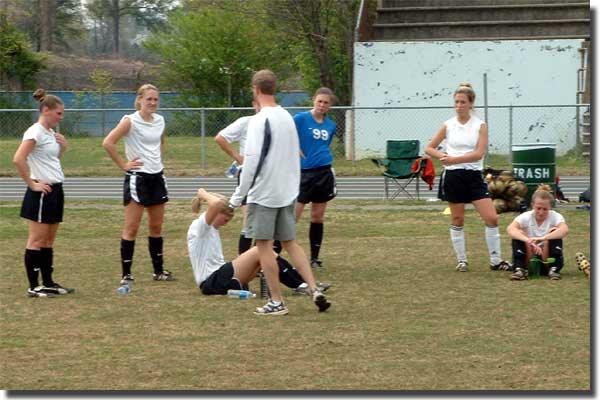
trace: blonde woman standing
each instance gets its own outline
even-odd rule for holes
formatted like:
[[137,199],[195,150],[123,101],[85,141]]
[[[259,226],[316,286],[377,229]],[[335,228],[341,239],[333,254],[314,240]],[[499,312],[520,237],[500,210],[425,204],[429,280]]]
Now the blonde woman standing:
[[[486,123],[472,113],[475,97],[475,92],[469,83],[461,83],[454,93],[454,107],[456,116],[444,122],[426,148],[427,154],[440,160],[445,167],[439,185],[439,198],[448,202],[451,213],[450,237],[458,262],[455,270],[466,273],[468,269],[464,232],[464,212],[466,203],[472,203],[485,224],[485,235],[490,261],[490,270],[510,270],[510,264],[501,259],[501,245],[498,224],[498,217],[482,175],[483,160],[488,144],[488,132]],[[439,151],[438,146],[445,140],[445,151]]]
[[[53,246],[64,211],[64,195],[62,185],[64,178],[60,158],[68,146],[66,138],[52,129],[58,125],[64,116],[64,104],[59,97],[47,94],[44,89],[37,89],[33,96],[39,104],[39,119],[24,133],[22,141],[14,155],[13,161],[19,174],[27,185],[27,189],[23,201],[20,216],[29,220],[28,236],[24,259],[25,268],[29,282],[28,297],[53,297],[54,295],[72,293],[74,289],[64,287],[53,281]],[[38,286],[38,274],[41,270],[43,285]]]
[[[162,161],[166,143],[164,118],[156,112],[159,105],[159,93],[157,88],[150,84],[145,84],[138,89],[135,101],[136,112],[123,117],[119,123],[104,139],[103,146],[117,166],[125,172],[123,200],[125,208],[125,221],[121,241],[122,284],[134,281],[131,271],[135,242],[144,210],[147,209],[149,231],[148,246],[153,266],[153,279],[159,281],[174,281],[173,273],[163,269],[163,248],[162,227],[164,219],[165,204],[168,200],[167,184],[163,172],[164,167]],[[126,160],[119,155],[116,145],[122,138],[125,143]]]

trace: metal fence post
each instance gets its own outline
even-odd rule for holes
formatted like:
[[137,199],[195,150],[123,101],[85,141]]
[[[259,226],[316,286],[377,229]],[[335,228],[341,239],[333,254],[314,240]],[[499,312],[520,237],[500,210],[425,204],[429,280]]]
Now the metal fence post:
[[579,94],[577,94],[576,97],[576,149],[575,153],[576,159],[579,159],[582,155],[583,151],[582,146],[580,127],[580,109],[578,104],[579,98]]
[[511,104],[509,107],[509,159],[512,170],[512,161],[513,133],[513,107]]
[[205,121],[205,109],[201,109],[201,166],[204,170],[206,168],[205,157],[206,150],[205,147],[206,126]]

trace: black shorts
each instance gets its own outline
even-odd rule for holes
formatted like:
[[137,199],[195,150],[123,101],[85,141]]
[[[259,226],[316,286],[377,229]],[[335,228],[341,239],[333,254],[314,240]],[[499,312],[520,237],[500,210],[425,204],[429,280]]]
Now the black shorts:
[[[238,169],[237,180],[237,186],[241,185],[240,184],[241,178],[242,168],[240,168]],[[247,196],[245,196],[242,201],[241,204],[243,206],[247,205]]]
[[62,222],[64,209],[64,195],[62,183],[51,184],[52,191],[48,193],[38,192],[33,191],[29,188],[26,190],[22,204],[20,215],[22,217],[39,223],[50,224],[58,223]]
[[301,170],[301,176],[300,189],[297,201],[300,203],[306,204],[311,202],[318,203],[324,203],[329,201],[336,197],[337,193],[335,174],[330,165],[326,166]]
[[491,197],[489,193],[487,185],[483,179],[482,172],[478,170],[472,170],[458,169],[456,170],[444,170],[441,177],[438,190],[438,198],[451,203],[470,203],[473,201]]
[[160,173],[152,174],[142,172],[128,171],[125,176],[123,190],[123,202],[125,206],[132,200],[141,205],[148,206],[163,204],[168,201],[168,194],[166,180],[162,171]]
[[240,290],[248,290],[248,286],[243,284],[233,277],[234,275],[234,270],[232,262],[228,262],[224,264],[205,279],[200,285],[201,292],[205,295],[225,295],[229,289]]

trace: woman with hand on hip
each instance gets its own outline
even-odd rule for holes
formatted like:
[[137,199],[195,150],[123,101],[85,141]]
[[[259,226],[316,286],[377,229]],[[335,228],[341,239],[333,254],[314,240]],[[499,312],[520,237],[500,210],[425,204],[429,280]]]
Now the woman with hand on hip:
[[[486,123],[472,113],[475,97],[475,93],[469,83],[461,83],[454,93],[454,105],[456,116],[444,122],[426,148],[427,154],[440,160],[444,165],[444,170],[439,185],[439,198],[448,202],[451,213],[450,237],[458,260],[456,270],[460,272],[468,272],[468,264],[465,247],[464,226],[465,203],[472,203],[485,224],[485,235],[490,261],[490,270],[509,270],[511,265],[501,259],[501,244],[498,223],[499,219],[482,175],[483,160],[488,144],[488,132]],[[446,143],[446,152],[439,151],[438,147],[444,139]]]
[[[157,88],[150,84],[144,84],[138,89],[135,101],[136,112],[125,116],[103,141],[103,146],[117,166],[125,172],[124,191],[125,221],[121,241],[122,284],[134,282],[131,270],[135,241],[144,210],[147,209],[149,229],[148,246],[153,266],[153,279],[157,281],[169,281],[174,280],[172,273],[163,269],[163,247],[162,228],[164,217],[165,204],[168,200],[167,184],[164,176],[162,159],[166,143],[164,118],[156,113],[159,103],[159,93]],[[125,141],[126,160],[122,159],[117,150],[116,145],[121,138]]]
[[[48,94],[42,89],[37,89],[33,96],[39,103],[39,120],[25,132],[21,143],[14,156],[13,161],[20,175],[27,185],[27,189],[23,201],[20,216],[29,220],[29,229],[24,261],[29,284],[27,295],[31,297],[53,297],[54,295],[72,293],[74,289],[66,288],[53,281],[53,246],[60,223],[63,217],[64,203],[64,195],[62,185],[64,178],[60,158],[68,146],[66,138],[52,129],[60,123],[64,116],[64,104],[60,98]],[[38,285],[38,271],[41,271],[43,285]]]

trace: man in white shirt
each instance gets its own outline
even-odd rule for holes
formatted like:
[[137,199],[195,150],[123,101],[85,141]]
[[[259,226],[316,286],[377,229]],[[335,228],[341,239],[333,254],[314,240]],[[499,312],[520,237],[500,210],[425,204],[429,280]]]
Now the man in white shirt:
[[280,240],[284,249],[288,252],[294,265],[312,292],[314,301],[320,311],[324,311],[331,305],[317,286],[305,253],[295,240],[295,220],[294,215],[295,201],[298,194],[300,178],[299,143],[295,124],[291,115],[275,102],[276,81],[274,73],[268,70],[261,70],[254,74],[252,81],[254,99],[259,104],[261,111],[251,118],[248,128],[244,159],[244,167],[241,174],[240,183],[230,200],[231,207],[239,207],[246,196],[248,205],[245,235],[255,239],[262,267],[271,295],[271,300],[264,306],[256,309],[255,314],[262,315],[285,315],[289,311],[284,303],[279,283],[276,259],[272,250],[273,240]]

